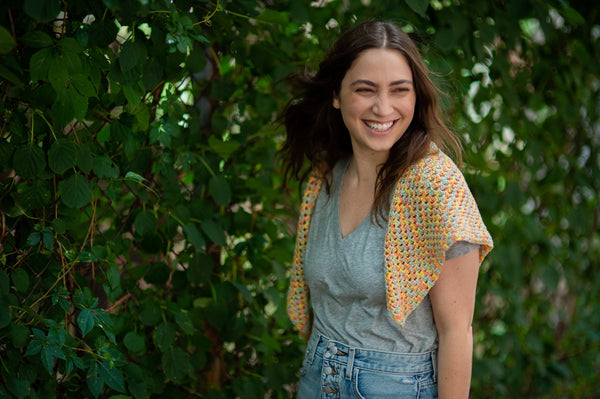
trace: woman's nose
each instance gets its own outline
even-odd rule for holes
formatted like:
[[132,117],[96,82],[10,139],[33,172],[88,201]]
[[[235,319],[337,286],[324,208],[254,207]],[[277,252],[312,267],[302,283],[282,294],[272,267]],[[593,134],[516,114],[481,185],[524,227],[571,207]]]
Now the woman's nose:
[[392,101],[387,94],[381,94],[376,97],[375,102],[373,106],[373,112],[378,115],[382,115],[382,116],[391,114],[393,111]]

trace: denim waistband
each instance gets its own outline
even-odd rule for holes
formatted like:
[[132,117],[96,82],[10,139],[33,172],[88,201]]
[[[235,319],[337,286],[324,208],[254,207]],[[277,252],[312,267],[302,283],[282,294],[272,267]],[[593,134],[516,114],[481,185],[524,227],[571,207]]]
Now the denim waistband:
[[385,372],[406,373],[424,373],[433,371],[437,375],[437,352],[435,351],[416,353],[404,353],[388,352],[352,347],[327,337],[315,330],[312,335],[307,346],[307,354],[310,362],[312,362],[315,355],[321,356],[325,359],[338,362],[346,365],[350,371],[355,367]]

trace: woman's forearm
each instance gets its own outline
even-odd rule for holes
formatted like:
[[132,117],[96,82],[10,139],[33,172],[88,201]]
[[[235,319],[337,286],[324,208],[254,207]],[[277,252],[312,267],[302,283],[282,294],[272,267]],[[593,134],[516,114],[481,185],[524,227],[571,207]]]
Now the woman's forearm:
[[439,339],[438,362],[438,389],[439,399],[467,399],[469,395],[472,367],[473,342],[472,329],[468,328],[467,330],[457,330],[440,334]]

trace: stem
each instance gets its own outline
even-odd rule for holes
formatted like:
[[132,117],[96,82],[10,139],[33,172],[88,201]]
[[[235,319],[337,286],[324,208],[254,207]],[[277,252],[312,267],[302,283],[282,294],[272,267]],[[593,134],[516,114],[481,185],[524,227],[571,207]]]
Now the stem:
[[[52,124],[48,121],[40,110],[36,110],[34,114],[34,115],[37,114],[44,120],[49,128],[54,139],[57,140],[57,137],[54,131]],[[33,141],[33,131],[34,121],[34,117],[32,117],[32,121],[31,138],[32,143]]]
[[215,9],[201,21],[198,22],[193,25],[198,25],[203,24],[209,21],[215,15],[217,11],[222,11],[221,5],[220,4],[220,0],[217,0],[215,7]]
[[200,161],[206,168],[210,173],[213,176],[217,175],[215,173],[205,160],[200,156],[198,156],[198,158]]

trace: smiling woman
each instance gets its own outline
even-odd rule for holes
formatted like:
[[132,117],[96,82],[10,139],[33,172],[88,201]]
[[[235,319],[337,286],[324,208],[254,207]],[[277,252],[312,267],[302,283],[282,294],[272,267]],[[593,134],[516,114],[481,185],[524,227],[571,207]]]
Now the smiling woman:
[[339,95],[334,94],[333,101],[334,108],[339,109],[350,135],[354,156],[357,160],[372,161],[382,164],[388,158],[389,150],[402,136],[409,126],[412,120],[416,101],[416,97],[412,83],[412,72],[404,56],[399,52],[392,50],[375,48],[367,50],[360,54],[346,74],[341,84]]
[[[441,120],[437,107],[439,94],[415,45],[394,23],[368,22],[350,29],[338,39],[314,76],[296,76],[291,80],[301,89],[284,111],[287,134],[283,150],[286,164],[286,177],[302,178],[311,172],[301,209],[288,303],[288,312],[293,323],[308,340],[306,354],[300,373],[298,397],[304,399],[335,393],[341,398],[468,398],[473,340],[471,329],[479,264],[494,245],[459,168],[439,149],[450,147],[460,157],[460,147],[455,135]],[[306,157],[310,162],[312,172],[302,169]]]

